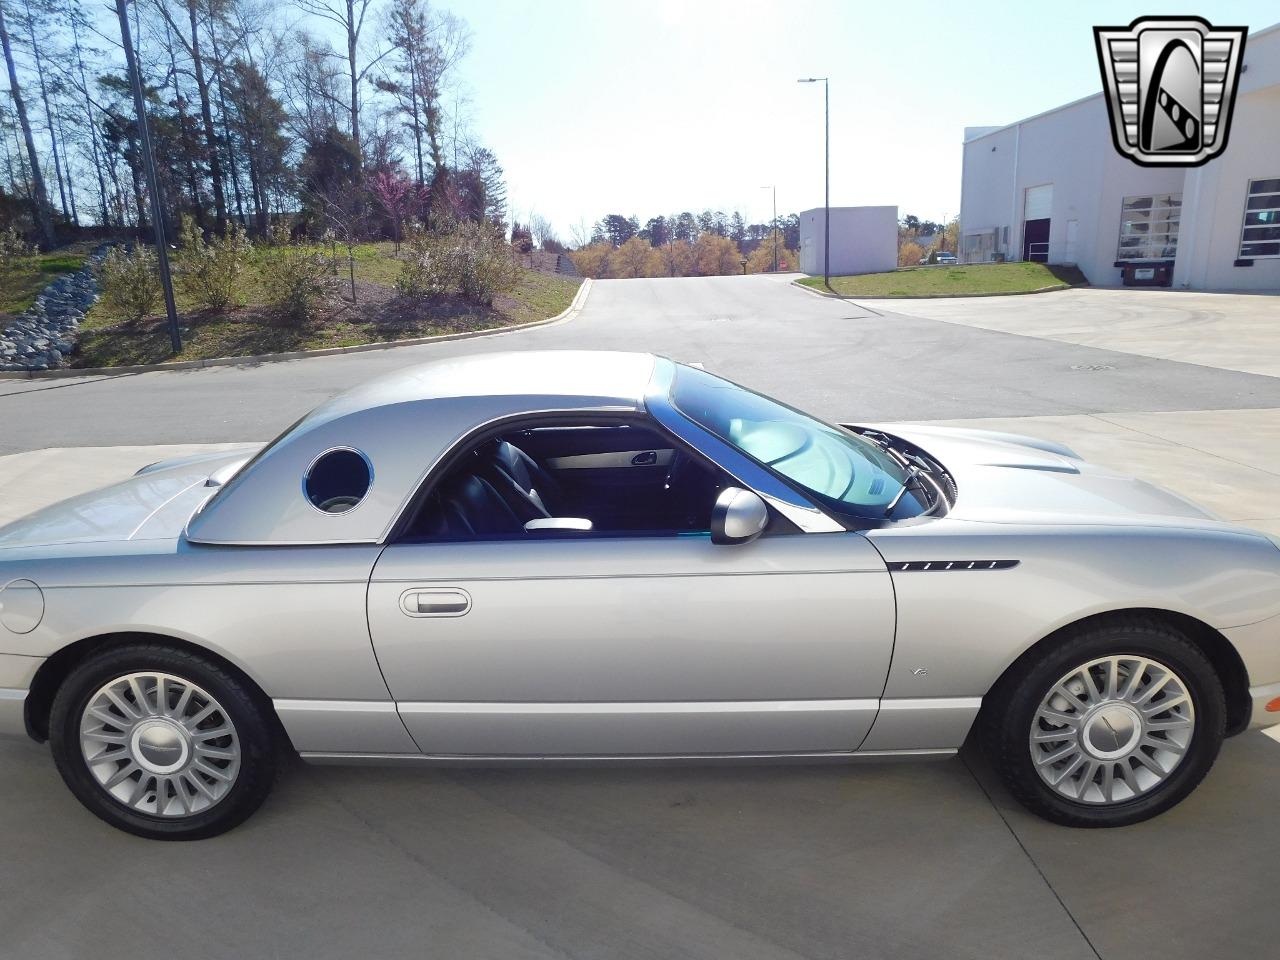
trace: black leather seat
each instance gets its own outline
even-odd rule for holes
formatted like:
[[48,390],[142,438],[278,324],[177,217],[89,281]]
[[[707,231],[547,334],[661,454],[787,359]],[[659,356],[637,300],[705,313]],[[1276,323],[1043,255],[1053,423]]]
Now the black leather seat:
[[423,513],[430,518],[428,529],[421,531],[426,536],[453,539],[516,534],[524,533],[524,525],[528,520],[568,515],[555,512],[566,508],[562,488],[537,462],[521,449],[506,441],[499,441],[473,452],[454,476],[446,480],[434,498],[436,507]]
[[562,489],[552,476],[524,451],[507,441],[500,441],[494,447],[492,453],[493,481],[495,487],[517,514],[525,519],[578,515],[572,512],[566,513],[565,498]]
[[431,528],[423,532],[430,536],[463,539],[523,532],[523,522],[504,499],[485,478],[472,474],[465,474],[447,482],[438,495],[437,509],[426,512],[432,519]]

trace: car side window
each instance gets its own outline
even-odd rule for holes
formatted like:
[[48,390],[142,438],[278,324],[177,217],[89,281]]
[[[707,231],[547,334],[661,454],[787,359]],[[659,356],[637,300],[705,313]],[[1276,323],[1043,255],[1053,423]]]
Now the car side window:
[[485,438],[461,455],[433,485],[405,535],[407,539],[453,541],[570,538],[613,536],[694,536],[709,534],[711,509],[720,490],[733,483],[723,471],[671,441],[658,427],[641,422],[593,423],[569,422],[518,427]]

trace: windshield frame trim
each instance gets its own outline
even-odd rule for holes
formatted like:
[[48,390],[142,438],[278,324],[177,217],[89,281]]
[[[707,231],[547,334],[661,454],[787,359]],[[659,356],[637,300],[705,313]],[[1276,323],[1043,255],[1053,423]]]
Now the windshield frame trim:
[[835,518],[773,471],[761,465],[689,417],[675,405],[671,398],[677,363],[667,358],[659,356],[644,398],[645,409],[664,427],[681,440],[693,447],[728,473],[736,480],[762,497],[767,503],[804,533],[823,533],[848,532],[851,528]]

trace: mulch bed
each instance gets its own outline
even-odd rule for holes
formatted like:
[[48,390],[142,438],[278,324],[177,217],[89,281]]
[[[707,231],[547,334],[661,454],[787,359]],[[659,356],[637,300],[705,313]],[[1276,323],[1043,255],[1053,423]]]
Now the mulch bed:
[[176,359],[170,352],[166,317],[159,315],[94,329],[82,329],[71,366],[88,367],[283,352],[481,330],[511,323],[511,318],[503,311],[519,304],[513,299],[500,297],[492,307],[477,306],[456,295],[441,295],[415,302],[399,297],[393,289],[380,284],[356,280],[356,304],[351,304],[349,283],[344,283],[331,307],[319,317],[300,325],[271,307],[260,305],[241,307],[223,312],[200,310],[179,314],[179,323],[188,346]]

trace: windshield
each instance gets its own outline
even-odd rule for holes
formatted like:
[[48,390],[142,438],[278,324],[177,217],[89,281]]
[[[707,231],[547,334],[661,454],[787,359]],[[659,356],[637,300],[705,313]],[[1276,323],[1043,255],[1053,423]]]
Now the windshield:
[[670,400],[687,417],[804,490],[829,509],[858,518],[884,518],[892,503],[891,517],[896,519],[916,515],[926,509],[912,491],[902,492],[907,470],[875,443],[823,423],[768,398],[697,369],[678,364]]

